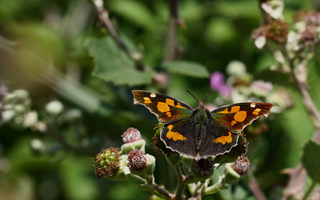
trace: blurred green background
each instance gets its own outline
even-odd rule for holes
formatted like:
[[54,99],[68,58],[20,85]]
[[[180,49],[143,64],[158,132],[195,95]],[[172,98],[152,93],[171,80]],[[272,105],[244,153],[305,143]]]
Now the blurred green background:
[[[69,1],[57,0],[0,0],[0,79],[8,88],[9,93],[21,88],[28,92],[15,105],[24,104],[22,115],[30,111],[36,111],[38,122],[45,123],[47,131],[41,131],[41,123],[30,127],[21,119],[11,119],[0,126],[0,199],[127,199],[132,196],[136,199],[146,199],[150,194],[137,190],[132,180],[117,182],[96,178],[91,158],[103,148],[118,147],[122,144],[121,135],[128,127],[138,128],[147,143],[147,152],[154,155],[157,160],[155,176],[158,184],[165,184],[168,188],[173,190],[175,186],[174,173],[161,154],[152,145],[153,128],[157,122],[156,118],[141,106],[133,106],[131,90],[136,89],[165,92],[195,107],[198,103],[185,91],[190,89],[197,98],[202,99],[210,89],[209,73],[216,71],[226,72],[226,66],[235,59],[243,62],[255,80],[261,79],[271,82],[275,88],[284,87],[291,93],[295,105],[285,112],[272,115],[266,120],[269,130],[262,134],[248,137],[249,143],[248,157],[251,161],[254,174],[266,196],[270,198],[285,186],[289,176],[281,173],[283,169],[296,166],[300,160],[303,143],[313,135],[313,125],[302,104],[300,95],[295,86],[286,75],[268,70],[275,61],[266,50],[258,51],[250,37],[252,30],[259,26],[261,17],[257,0],[184,0],[180,2],[179,14],[185,24],[185,28],[179,28],[177,43],[183,52],[178,59],[197,63],[206,68],[206,72],[198,77],[168,71],[170,79],[166,90],[150,79],[151,74],[140,74],[138,78],[129,76],[124,65],[133,65],[129,59],[113,59],[124,54],[116,47],[109,47],[102,52],[109,51],[104,60],[99,60],[91,54],[99,54],[98,44],[104,49],[104,38],[110,34],[99,22],[97,13],[90,1],[74,0]],[[166,71],[162,63],[169,17],[168,1],[105,0],[105,6],[116,29],[131,48],[143,53],[143,62],[155,73]],[[308,81],[313,100],[320,108],[320,86],[319,49],[308,68],[309,72]],[[320,10],[320,3],[316,0],[285,0],[284,18],[291,24],[293,15],[296,11],[309,9]],[[64,106],[59,114],[50,114],[45,106],[56,99]],[[233,189],[240,187],[246,193],[251,194],[245,181],[240,181]],[[118,78],[123,76],[117,64],[130,81],[121,83]],[[108,64],[106,71],[99,71],[94,64],[101,65]],[[215,93],[209,96],[207,102],[213,102],[219,94]],[[112,70],[116,70],[112,77],[106,77]],[[216,195],[217,199],[223,199],[224,195]],[[135,84],[140,81],[144,84]]]

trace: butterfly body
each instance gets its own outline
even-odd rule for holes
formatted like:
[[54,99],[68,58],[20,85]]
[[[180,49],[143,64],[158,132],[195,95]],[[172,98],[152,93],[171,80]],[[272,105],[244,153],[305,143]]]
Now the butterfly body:
[[273,105],[268,103],[254,103],[250,102],[246,103],[241,103],[229,105],[217,108],[211,112],[205,107],[203,101],[200,100],[198,107],[194,109],[187,104],[181,101],[166,95],[157,93],[140,90],[132,90],[134,98],[134,104],[141,104],[148,108],[152,113],[156,115],[159,121],[164,124],[160,134],[160,138],[165,144],[167,148],[198,160],[202,158],[212,157],[229,152],[231,148],[237,145],[238,140],[238,136],[245,127],[260,116],[268,116],[270,110]]

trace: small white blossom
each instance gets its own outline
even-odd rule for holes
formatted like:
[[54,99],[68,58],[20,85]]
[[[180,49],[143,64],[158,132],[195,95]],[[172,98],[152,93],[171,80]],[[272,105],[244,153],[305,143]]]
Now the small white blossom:
[[26,127],[30,127],[36,125],[38,121],[38,113],[35,111],[30,111],[32,112],[28,112],[25,117],[23,123],[24,126]]
[[255,45],[258,49],[262,49],[266,43],[266,41],[267,41],[265,36],[261,36],[259,37],[254,41]]
[[63,104],[60,101],[56,100],[49,102],[45,107],[46,112],[53,115],[57,115],[61,113],[62,112],[64,107],[63,108]]
[[231,76],[236,76],[241,77],[245,75],[246,73],[246,67],[244,63],[240,61],[232,61],[227,65],[226,69],[227,73]]

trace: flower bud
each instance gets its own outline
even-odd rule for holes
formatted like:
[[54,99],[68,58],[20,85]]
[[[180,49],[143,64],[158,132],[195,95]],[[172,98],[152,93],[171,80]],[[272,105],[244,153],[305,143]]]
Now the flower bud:
[[147,163],[147,159],[145,155],[144,156],[144,152],[136,149],[130,152],[129,151],[128,158],[128,165],[130,169],[136,171],[140,171],[146,167]]
[[205,158],[207,159],[193,160],[193,161],[191,169],[193,176],[200,180],[203,181],[211,177],[214,171],[213,163],[213,159],[211,158]]
[[115,148],[111,147],[110,148],[102,150],[103,151],[99,153],[93,161],[95,162],[95,172],[98,177],[98,178],[105,177],[103,178],[108,178],[112,176],[118,171],[120,164],[120,155],[118,149],[119,148]]
[[121,151],[125,154],[127,154],[132,151],[136,149],[140,150],[144,152],[145,152],[145,140],[141,139],[141,135],[139,131],[137,129],[133,128],[129,128],[128,130],[124,132],[122,136],[121,136],[125,144],[124,143],[121,147]]
[[140,132],[136,129],[131,127],[132,128],[128,128],[127,131],[125,131],[121,137],[122,137],[124,143],[129,143],[134,142],[140,140],[141,140],[141,136]]
[[128,156],[128,166],[131,172],[132,173],[137,175],[143,178],[147,179],[148,176],[153,174],[155,167],[155,159],[152,155],[146,154],[143,153],[145,152],[138,150],[134,150],[130,152]]
[[224,175],[225,175],[224,179],[225,177],[225,182],[226,184],[230,184],[231,185],[236,183],[240,180],[241,176],[235,171],[234,170],[231,166],[231,163],[227,163],[225,166]]
[[248,171],[250,167],[250,163],[249,159],[245,156],[239,156],[237,160],[233,163],[230,165],[234,171],[236,171],[239,175],[243,175],[244,174]]

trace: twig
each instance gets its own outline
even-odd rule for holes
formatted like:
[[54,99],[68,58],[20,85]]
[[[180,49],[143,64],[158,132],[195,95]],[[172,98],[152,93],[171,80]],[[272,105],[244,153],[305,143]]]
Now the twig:
[[178,16],[179,0],[169,0],[170,12],[170,18],[168,28],[167,37],[166,41],[164,54],[163,59],[163,61],[168,61],[175,60],[176,55],[175,50],[176,50],[178,25],[179,18]]
[[120,36],[113,26],[111,20],[110,20],[108,11],[104,8],[103,0],[92,0],[92,2],[94,5],[99,15],[99,17],[100,21],[104,24],[107,29],[116,43],[122,48],[133,61],[135,61],[137,68],[142,69],[146,69],[146,67],[142,62],[142,56],[140,53],[132,52],[124,42],[121,38]]
[[[296,67],[294,63],[294,59],[290,59],[287,52],[285,48],[284,47],[283,51],[285,58],[289,61],[289,65],[291,70],[291,73],[297,86],[298,86],[299,92],[301,93],[304,105],[312,120],[314,125],[316,128],[320,128],[320,113],[316,106],[315,105],[309,93],[307,88],[307,84],[303,81],[300,80],[296,71],[295,72]],[[305,66],[304,66],[305,68],[307,67]]]
[[261,190],[255,178],[252,178],[249,185],[250,188],[257,200],[267,200],[266,196],[264,194]]

